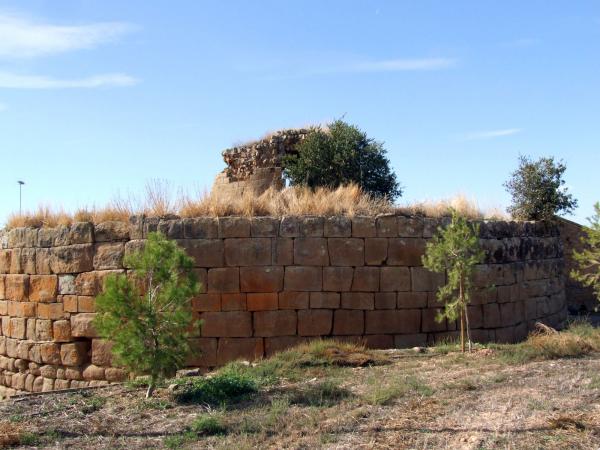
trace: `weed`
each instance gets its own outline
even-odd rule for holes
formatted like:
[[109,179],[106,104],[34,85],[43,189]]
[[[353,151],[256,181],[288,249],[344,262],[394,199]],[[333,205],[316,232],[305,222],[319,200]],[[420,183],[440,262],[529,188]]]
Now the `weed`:
[[200,377],[184,384],[174,395],[175,400],[180,403],[203,403],[213,405],[227,404],[238,401],[258,391],[258,387],[256,381],[246,373],[238,369],[237,366],[228,366],[227,368],[220,371],[212,378],[206,378]]
[[22,414],[14,414],[8,417],[8,421],[14,423],[18,423],[23,421],[24,417]]
[[92,396],[84,399],[84,404],[81,408],[81,412],[84,414],[90,414],[101,409],[106,403],[106,399],[102,397],[96,396]]
[[41,437],[39,434],[31,432],[24,432],[20,434],[19,439],[19,444],[25,446],[35,446],[39,445],[41,441]]
[[188,442],[195,440],[197,437],[192,431],[187,431],[182,433],[166,436],[163,441],[164,446],[169,449],[177,450],[180,449]]
[[222,419],[218,416],[213,414],[203,414],[196,417],[192,423],[188,428],[188,430],[194,433],[204,435],[218,435],[225,434],[227,430],[226,426],[222,423]]
[[339,382],[332,380],[326,380],[315,384],[311,384],[301,387],[291,394],[290,399],[291,403],[307,406],[326,407],[334,405],[351,396],[351,393],[347,389],[340,387]]
[[590,382],[588,385],[588,388],[593,389],[600,389],[600,376],[596,375],[593,375]]

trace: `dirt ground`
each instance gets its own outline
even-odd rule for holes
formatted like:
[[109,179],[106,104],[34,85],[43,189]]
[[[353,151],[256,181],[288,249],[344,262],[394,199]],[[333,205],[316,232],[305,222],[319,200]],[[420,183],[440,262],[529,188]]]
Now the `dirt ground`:
[[[254,397],[226,407],[177,404],[168,389],[160,389],[156,399],[144,400],[144,388],[116,386],[73,393],[55,393],[13,399],[0,404],[0,432],[5,444],[20,442],[20,448],[86,449],[199,448],[312,448],[349,449],[361,448],[462,449],[600,449],[600,355],[516,364],[505,363],[487,348],[470,355],[406,351],[382,351],[390,363],[371,367],[339,367],[307,372],[301,382],[285,382],[263,389]],[[188,432],[197,416],[217,416],[223,428],[217,432]]]

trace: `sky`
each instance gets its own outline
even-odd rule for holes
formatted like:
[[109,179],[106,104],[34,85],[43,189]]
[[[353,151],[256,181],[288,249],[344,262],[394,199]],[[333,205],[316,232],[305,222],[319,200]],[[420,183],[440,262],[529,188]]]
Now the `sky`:
[[342,117],[384,143],[393,168],[405,191],[400,203],[449,197],[460,192],[477,200],[482,207],[506,207],[511,200],[502,185],[517,166],[519,155],[553,156],[566,162],[565,182],[580,204],[571,219],[582,222],[593,213],[592,203],[600,200],[598,173],[600,159],[600,3],[595,1],[347,1],[258,1],[36,0],[0,1],[0,225],[19,208],[19,180],[23,180],[23,210],[31,210],[42,204],[71,210],[86,206],[101,206],[116,196],[140,193],[149,179],[161,179],[188,191],[209,189],[216,174],[225,167],[220,152],[238,142],[250,140],[277,129],[323,123]]

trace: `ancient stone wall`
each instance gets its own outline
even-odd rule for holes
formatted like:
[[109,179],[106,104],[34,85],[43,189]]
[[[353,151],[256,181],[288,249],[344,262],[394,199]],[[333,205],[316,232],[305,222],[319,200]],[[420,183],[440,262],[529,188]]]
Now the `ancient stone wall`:
[[296,144],[302,140],[309,131],[305,129],[292,129],[278,131],[261,140],[247,144],[238,146],[226,150],[221,154],[228,167],[216,176],[212,191],[227,195],[241,195],[245,193],[260,194],[271,187],[278,190],[284,187],[283,179],[282,158],[287,154],[294,153]]
[[[0,387],[0,396],[22,391],[41,391],[97,385],[126,378],[125,372],[111,365],[110,345],[97,337],[92,324],[96,297],[107,274],[128,271],[123,265],[123,256],[141,247],[148,233],[157,230],[178,241],[194,259],[204,292],[191,301],[195,319],[202,319],[205,326],[190,339],[193,350],[188,362],[190,366],[213,367],[238,358],[259,358],[310,338],[328,337],[364,342],[371,347],[409,347],[431,343],[456,335],[456,323],[434,321],[439,308],[434,292],[445,277],[428,272],[420,263],[426,243],[440,224],[439,220],[389,215],[374,217],[259,217],[250,219],[234,217],[160,220],[133,217],[129,223],[109,222],[99,224],[81,223],[53,229],[16,229],[0,233]],[[543,223],[490,222],[481,224],[481,241],[487,253],[486,262],[477,268],[472,302],[469,311],[475,341],[513,342],[524,338],[537,320],[557,327],[566,316],[562,251],[557,227]]]
[[565,271],[566,276],[565,285],[565,289],[568,307],[574,313],[588,313],[594,311],[600,304],[595,296],[592,288],[588,287],[568,276],[572,269],[577,268],[577,264],[573,257],[573,251],[581,251],[585,248],[580,239],[586,236],[585,227],[575,222],[562,218],[558,218],[558,225],[564,249]]

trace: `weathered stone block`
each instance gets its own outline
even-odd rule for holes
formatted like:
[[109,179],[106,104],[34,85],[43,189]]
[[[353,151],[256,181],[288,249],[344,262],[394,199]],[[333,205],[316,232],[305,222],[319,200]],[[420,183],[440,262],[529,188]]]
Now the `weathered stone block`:
[[61,364],[61,360],[60,345],[53,343],[43,343],[39,346],[41,358],[43,363],[48,364]]
[[394,348],[405,348],[422,347],[427,345],[427,335],[423,333],[419,334],[410,334],[394,335]]
[[281,218],[280,227],[280,233],[279,233],[281,237],[286,237],[291,238],[299,236],[299,226],[300,218],[296,216],[285,216]]
[[36,251],[36,274],[51,274],[50,262],[51,258],[51,253],[52,249],[48,248],[37,248]]
[[213,367],[217,365],[217,338],[195,338],[189,340],[190,350],[186,362],[186,366],[199,367]]
[[397,291],[409,291],[411,287],[410,271],[408,267],[381,267],[380,274],[381,275],[380,282],[380,291],[384,292]]
[[216,292],[221,293],[225,293],[240,292],[239,274],[239,268],[213,268],[208,270],[208,287],[207,291],[210,293]]
[[62,344],[60,347],[60,360],[63,365],[70,366],[80,366],[88,361],[89,341],[77,341],[70,343]]
[[121,221],[105,221],[95,225],[94,230],[94,234],[95,242],[125,241],[129,240],[130,234],[129,230],[130,228],[129,224]]
[[364,332],[364,312],[359,310],[336,310],[334,314],[333,331],[333,335],[339,336],[350,335],[362,335]]
[[212,294],[200,294],[196,297],[192,299],[192,310],[200,312],[213,311],[221,311],[221,294],[217,293]]
[[328,238],[328,243],[330,262],[332,266],[360,266],[364,265],[364,240],[360,238]]
[[225,239],[225,264],[231,266],[265,266],[272,264],[271,239],[267,238],[237,238],[235,239]]
[[93,339],[91,347],[91,361],[93,365],[107,367],[112,364],[112,350],[113,344],[109,341],[101,339]]
[[279,219],[274,217],[253,217],[250,224],[252,237],[277,237],[279,230]]
[[29,300],[35,302],[55,302],[58,290],[58,277],[55,275],[31,275],[29,281]]
[[376,221],[375,217],[369,216],[355,216],[351,219],[352,221],[352,237],[359,237],[361,238],[373,237],[377,236]]
[[37,241],[37,247],[46,248],[53,246],[57,231],[53,228],[41,228],[38,230]]
[[497,328],[501,326],[501,320],[500,316],[499,305],[495,303],[490,303],[492,304],[487,304],[483,305],[483,310],[484,328]]
[[421,259],[425,252],[426,242],[424,239],[416,238],[397,238],[395,239],[389,239],[388,254],[387,261],[388,265],[403,266],[422,266],[422,261]]
[[229,338],[221,338],[218,343],[217,358],[217,365],[223,365],[234,360],[245,360],[250,361],[264,357],[264,344],[262,338],[247,338],[243,339]]
[[327,239],[323,238],[296,238],[294,241],[294,264],[298,265],[315,266],[325,266],[329,264],[329,256],[328,252]]
[[428,304],[428,294],[425,292],[397,292],[397,306],[399,309],[410,308],[425,308]]
[[310,308],[321,309],[336,309],[340,307],[340,294],[333,292],[310,292]]
[[80,313],[71,316],[71,332],[73,337],[97,337],[96,331],[93,325],[93,321],[95,317],[95,313]]
[[279,309],[307,309],[309,306],[309,292],[301,292],[285,291],[279,293],[278,305]]
[[54,274],[72,273],[87,272],[93,270],[93,263],[94,249],[92,244],[78,244],[66,246],[50,248],[50,258],[49,263],[50,269]]
[[369,310],[374,309],[374,293],[354,292],[343,292],[342,295],[342,300],[341,304],[343,309],[360,309]]
[[269,337],[264,339],[265,353],[268,358],[276,353],[277,353],[299,345],[305,341],[305,339],[297,336],[279,336],[277,337]]
[[296,335],[297,319],[296,312],[291,310],[284,310],[282,311],[260,311],[254,313],[254,336],[264,337],[283,336],[291,336]]
[[289,238],[279,238],[275,239],[272,239],[272,261],[273,265],[289,265],[293,264],[293,239]]
[[376,349],[388,349],[394,347],[394,336],[390,335],[378,334],[374,334],[372,335],[368,335],[364,336],[362,340],[367,348]]
[[66,320],[58,320],[53,322],[53,338],[55,342],[68,342],[72,339],[71,332],[70,321]]
[[221,309],[224,311],[242,311],[247,309],[246,297],[246,293],[225,293],[221,295]]
[[283,290],[284,271],[284,267],[274,266],[269,266],[265,267],[240,267],[240,283],[242,292],[277,292]]
[[412,290],[417,292],[436,291],[445,283],[445,274],[430,271],[423,267],[411,267],[411,274]]
[[421,326],[421,310],[415,309],[408,309],[404,310],[393,310],[389,311],[383,310],[365,311],[365,330],[366,334],[408,334],[419,333]]
[[183,219],[183,223],[184,237],[187,239],[215,239],[219,237],[218,230],[218,221],[216,218],[208,217],[203,217],[199,218],[187,218]]
[[94,243],[94,225],[89,222],[76,222],[71,225],[69,229],[68,236],[68,243],[59,245],[82,244]]
[[428,309],[424,309],[421,311],[422,315],[422,322],[421,331],[426,333],[444,331],[449,330],[445,319],[439,322],[437,319],[438,315],[442,311],[438,308],[430,308]]
[[328,291],[335,291],[339,292],[350,291],[351,288],[354,270],[352,267],[323,267],[323,290]]
[[322,288],[322,267],[298,266],[289,266],[285,268],[284,289],[288,291],[320,291]]
[[6,299],[14,301],[27,301],[29,292],[29,275],[5,275],[5,295]]
[[413,217],[397,216],[398,228],[398,237],[423,237],[423,232],[424,226],[423,219],[419,217]]
[[248,337],[252,336],[252,317],[250,312],[244,311],[230,311],[226,312],[208,312],[202,313],[200,317],[203,321],[202,332],[202,337]]
[[324,217],[316,217],[308,216],[306,217],[299,217],[298,227],[299,235],[301,237],[322,237],[324,233]]
[[58,276],[58,294],[63,295],[71,295],[76,293],[75,276],[68,274],[70,275],[62,275]]
[[123,268],[123,260],[125,249],[124,244],[120,242],[116,242],[114,243],[106,243],[96,244],[95,249],[95,254],[93,260],[93,265],[95,270],[100,270],[119,269]]
[[331,333],[332,327],[333,311],[325,309],[320,310],[318,309],[310,309],[308,310],[302,310],[298,311],[298,334],[301,336],[317,336],[328,335]]
[[348,217],[342,216],[333,216],[325,218],[324,229],[324,236],[327,237],[340,237],[338,238],[350,237],[352,233],[352,226],[351,221]]
[[28,319],[22,318],[10,318],[10,337],[17,339],[25,339],[26,335],[26,320]]
[[218,217],[219,238],[245,238],[250,237],[250,219],[243,217]]
[[224,242],[220,239],[184,239],[177,242],[187,253],[190,257],[194,258],[196,267],[222,267],[224,264]]
[[274,310],[278,309],[278,294],[273,292],[269,293],[247,293],[247,307],[248,311],[253,311]]
[[378,237],[398,237],[398,228],[397,219],[395,215],[386,214],[388,215],[383,215],[377,216],[376,221],[376,228]]
[[380,274],[379,267],[358,267],[354,269],[354,275],[352,285],[352,291],[367,292],[375,292],[379,290]]
[[381,265],[385,262],[387,258],[388,248],[388,238],[366,238],[365,241],[365,263],[368,265]]
[[183,223],[181,219],[160,219],[158,226],[158,231],[170,239],[180,239],[184,238]]
[[62,298],[63,308],[65,312],[74,313],[78,312],[78,305],[77,296],[75,295],[63,295]]
[[90,364],[84,368],[82,373],[84,380],[104,380],[105,370],[103,367],[99,367],[93,364]]
[[40,319],[59,320],[65,318],[65,315],[62,303],[39,303],[37,307],[37,314]]
[[35,341],[49,341],[53,339],[53,329],[51,320],[47,319],[37,319],[35,322]]
[[391,309],[396,309],[396,298],[397,294],[394,292],[375,292],[375,309],[382,309],[386,310]]

